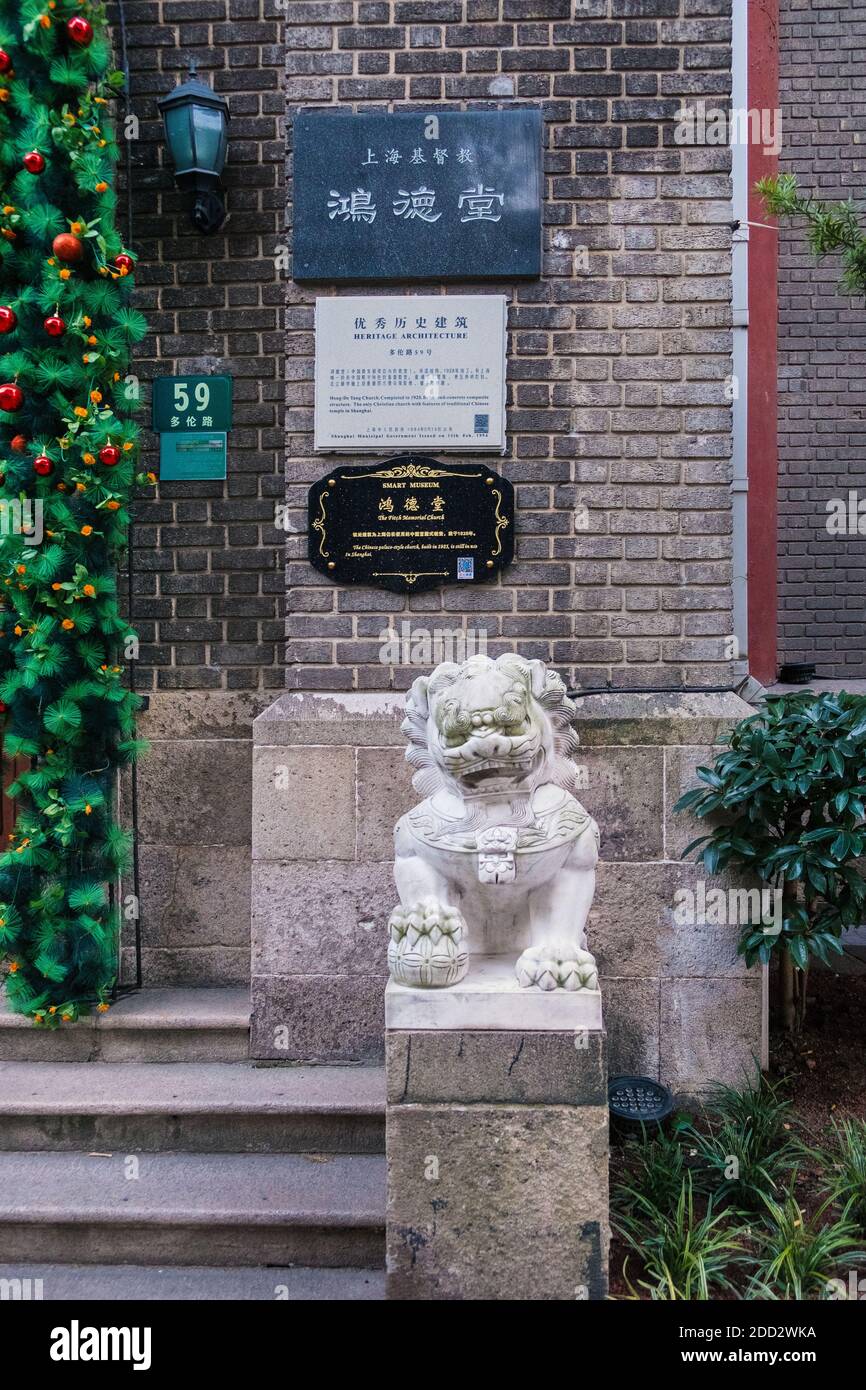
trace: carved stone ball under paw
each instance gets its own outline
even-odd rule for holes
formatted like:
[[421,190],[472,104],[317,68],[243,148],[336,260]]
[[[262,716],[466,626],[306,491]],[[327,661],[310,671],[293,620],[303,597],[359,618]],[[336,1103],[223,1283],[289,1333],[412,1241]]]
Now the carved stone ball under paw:
[[521,988],[537,987],[543,990],[563,989],[567,991],[598,990],[598,976],[596,962],[591,953],[581,949],[572,942],[553,942],[526,949],[516,963],[516,975]]
[[399,906],[394,909],[389,920],[388,964],[392,977],[397,983],[418,988],[437,988],[456,984],[465,976],[468,966],[468,956],[465,921],[458,909],[444,905],[434,897],[427,897],[406,908]]

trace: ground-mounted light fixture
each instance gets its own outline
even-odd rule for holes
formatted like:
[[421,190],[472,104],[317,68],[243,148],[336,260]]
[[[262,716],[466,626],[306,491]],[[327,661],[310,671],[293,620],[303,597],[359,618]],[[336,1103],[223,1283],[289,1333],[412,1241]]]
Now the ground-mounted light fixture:
[[225,220],[226,211],[220,178],[226,159],[228,140],[228,105],[225,99],[197,77],[195,60],[190,60],[189,77],[157,102],[163,116],[167,145],[173,161],[176,181],[180,189],[193,191],[192,223],[200,233],[209,234],[217,232]]
[[673,1110],[673,1098],[669,1088],[651,1078],[642,1076],[620,1075],[610,1079],[608,1096],[611,1115],[622,1124],[638,1126],[661,1123]]

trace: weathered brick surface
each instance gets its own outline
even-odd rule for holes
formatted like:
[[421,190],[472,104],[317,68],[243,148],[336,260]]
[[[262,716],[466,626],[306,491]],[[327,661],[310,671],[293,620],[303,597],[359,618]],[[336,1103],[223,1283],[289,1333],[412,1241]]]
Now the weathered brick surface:
[[[725,640],[730,631],[730,414],[724,382],[731,369],[729,151],[676,146],[670,124],[682,97],[723,97],[730,87],[729,0],[512,0],[338,5],[322,2],[287,9],[289,144],[293,113],[309,105],[505,104],[524,101],[541,107],[545,120],[544,274],[539,282],[452,286],[452,292],[497,292],[509,296],[509,447],[501,468],[517,487],[516,561],[494,586],[427,593],[411,599],[361,588],[339,590],[312,570],[306,560],[305,512],[307,485],[325,470],[312,439],[314,290],[287,281],[287,492],[293,526],[287,540],[288,685],[299,690],[404,687],[417,671],[385,668],[377,660],[380,630],[406,613],[425,626],[473,625],[487,630],[491,655],[508,648],[550,660],[577,682],[629,685],[723,684],[729,678]],[[314,49],[293,35],[326,31]]]
[[[862,536],[830,536],[826,528],[828,500],[848,497],[849,489],[866,499],[866,328],[862,304],[837,292],[839,260],[831,256],[819,267],[806,247],[801,226],[780,228],[779,329],[779,496],[780,656],[783,661],[815,660],[819,677],[864,677],[866,673],[866,554]],[[780,99],[782,111],[781,169],[796,173],[803,188],[829,200],[863,195],[862,133],[866,116],[866,6],[859,0],[816,6],[805,0],[782,0],[780,15]]]
[[[149,491],[136,506],[133,617],[142,641],[139,689],[255,690],[283,684],[283,533],[274,528],[275,506],[283,491],[283,280],[276,264],[275,249],[284,239],[284,124],[282,20],[277,0],[126,0],[132,111],[140,125],[131,145],[133,184],[133,245],[140,258],[135,302],[148,316],[151,332],[137,351],[134,368],[145,385],[157,374],[230,372],[234,378],[235,411],[226,482],[161,483],[155,496]],[[230,108],[230,156],[225,179],[230,218],[217,236],[203,238],[191,227],[184,198],[175,188],[156,102],[184,76],[190,56],[197,60],[201,76],[228,99]],[[312,21],[322,11],[338,19],[351,5],[296,5],[296,57],[311,60],[332,43],[330,29]]]
[[[724,684],[730,616],[729,410],[723,385],[730,368],[728,155],[717,149],[681,149],[672,142],[670,120],[682,97],[717,96],[729,90],[729,0],[290,0],[130,0],[126,7],[134,110],[142,125],[133,147],[135,243],[141,257],[138,300],[153,325],[136,363],[143,379],[177,370],[229,371],[235,376],[236,413],[227,483],[164,484],[137,511],[134,615],[143,640],[140,686],[158,689],[362,688],[406,684],[412,673],[381,667],[378,634],[390,615],[413,612],[486,628],[492,652],[511,646],[549,659],[584,684]],[[543,107],[546,135],[545,270],[539,283],[454,286],[454,290],[504,292],[509,296],[509,454],[501,465],[518,490],[517,560],[496,586],[403,598],[359,589],[339,592],[306,563],[305,487],[324,468],[312,448],[312,294],[281,271],[276,253],[284,242],[283,117],[286,98],[290,114],[309,105],[528,102]],[[231,104],[233,141],[226,179],[231,220],[216,238],[195,235],[167,165],[155,101],[181,76],[189,55]],[[285,462],[291,511],[288,536],[273,526]],[[283,648],[283,541],[287,549],[287,648]],[[574,525],[585,507],[589,529]]]

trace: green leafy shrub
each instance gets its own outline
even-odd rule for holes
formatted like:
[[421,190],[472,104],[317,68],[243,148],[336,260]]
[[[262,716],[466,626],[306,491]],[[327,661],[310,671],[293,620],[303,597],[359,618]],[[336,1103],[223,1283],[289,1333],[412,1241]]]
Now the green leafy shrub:
[[[742,1253],[741,1227],[730,1225],[730,1212],[714,1213],[711,1198],[702,1217],[696,1212],[691,1174],[687,1174],[682,1180],[676,1205],[672,1212],[661,1209],[638,1192],[631,1193],[631,1209],[614,1218],[614,1224],[621,1237],[642,1262],[645,1278],[638,1281],[639,1287],[647,1290],[653,1300],[708,1300],[714,1293],[733,1290],[728,1268]],[[634,1297],[639,1297],[633,1286],[629,1285]]]
[[809,1218],[804,1212],[791,1189],[780,1203],[765,1194],[763,1199],[767,1214],[766,1224],[755,1234],[757,1267],[748,1295],[797,1300],[823,1295],[830,1279],[835,1276],[843,1260],[853,1262],[866,1259],[866,1253],[858,1248],[858,1232],[846,1206],[839,1218],[828,1223],[824,1219],[831,1204],[826,1202]]
[[775,1193],[794,1160],[795,1148],[789,1129],[790,1102],[781,1096],[779,1083],[773,1083],[756,1068],[754,1075],[748,1078],[741,1090],[718,1083],[706,1104],[707,1131],[690,1124],[687,1132],[693,1143],[697,1159],[704,1166],[707,1184],[718,1198],[723,1198],[739,1208],[751,1211],[761,1209],[763,1195]]
[[672,1135],[661,1129],[650,1135],[644,1127],[641,1139],[630,1140],[625,1147],[623,1155],[626,1176],[624,1182],[617,1186],[614,1192],[614,1201],[621,1210],[632,1210],[638,1198],[642,1198],[661,1211],[670,1212],[676,1207],[687,1172],[687,1157],[680,1138],[681,1129],[676,1129]]
[[758,713],[736,724],[714,765],[696,769],[703,785],[681,796],[674,809],[705,817],[718,814],[723,821],[687,846],[683,857],[700,847],[697,857],[711,875],[730,868],[746,872],[782,891],[782,926],[746,923],[738,947],[749,965],[779,954],[783,965],[786,1022],[792,1030],[802,1022],[805,999],[805,972],[813,955],[827,964],[831,954],[843,951],[839,939],[845,929],[862,921],[866,885],[855,867],[866,846],[866,698],[843,693],[815,694],[804,692],[768,702]]
[[851,1216],[866,1235],[866,1121],[847,1119],[833,1122],[831,1142],[824,1147],[804,1150],[822,1171],[829,1202],[844,1204],[850,1208]]

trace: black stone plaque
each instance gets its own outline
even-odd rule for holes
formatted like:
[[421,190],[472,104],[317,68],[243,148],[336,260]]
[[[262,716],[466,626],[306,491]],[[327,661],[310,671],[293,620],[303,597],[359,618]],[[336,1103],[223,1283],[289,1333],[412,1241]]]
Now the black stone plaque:
[[473,584],[488,581],[513,557],[514,502],[512,484],[482,464],[458,465],[410,454],[393,458],[371,467],[337,467],[312,486],[309,492],[309,556],[314,567],[341,584],[367,584],[399,592],[414,592],[449,583]]
[[294,121],[293,188],[293,272],[295,279],[357,282],[494,278],[541,275],[542,123],[540,110],[520,108],[504,111],[452,111],[350,114],[313,111],[299,114]]

